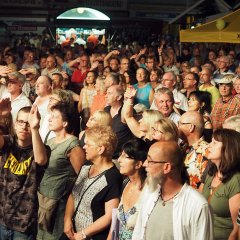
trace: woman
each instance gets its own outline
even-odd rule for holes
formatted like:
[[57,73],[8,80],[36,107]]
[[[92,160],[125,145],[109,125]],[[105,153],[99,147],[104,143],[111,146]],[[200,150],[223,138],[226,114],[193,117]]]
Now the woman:
[[81,112],[82,112],[82,118],[84,125],[85,125],[88,120],[90,116],[90,108],[92,104],[94,96],[95,96],[97,92],[95,88],[95,85],[97,77],[97,73],[94,71],[89,71],[87,74],[84,84],[85,85],[83,89],[81,91],[78,104],[78,111]]
[[63,221],[66,204],[69,194],[79,171],[84,163],[85,157],[83,150],[79,145],[78,139],[70,133],[74,131],[74,125],[73,110],[66,104],[58,103],[51,108],[51,115],[49,119],[49,130],[54,131],[56,137],[50,139],[47,143],[51,149],[51,154],[48,167],[45,171],[43,178],[40,184],[39,193],[45,197],[58,200],[58,203],[54,219],[55,219],[55,223],[53,224],[52,229],[48,231],[41,229],[40,224],[37,237],[38,240],[58,240],[63,232]]
[[200,112],[203,116],[204,120],[204,130],[203,134],[206,141],[210,142],[211,141],[213,129],[210,117],[211,109],[211,97],[210,93],[203,91],[194,91],[190,93],[188,100],[188,110],[191,111],[196,111]]
[[48,125],[49,125],[49,121],[51,110],[52,107],[58,103],[64,103],[68,105],[68,107],[73,108],[74,106],[74,102],[71,93],[68,91],[60,89],[55,89],[57,90],[53,90],[52,94],[49,100],[49,105],[48,103],[47,110],[48,112],[46,116],[42,119],[42,123],[40,124],[40,128],[39,132],[43,142],[48,142],[46,141],[56,136],[54,132],[55,131],[50,131]]
[[152,127],[153,129],[155,123],[161,119],[163,118],[163,116],[159,111],[155,110],[144,110],[142,114],[141,119],[138,121],[133,115],[133,101],[134,97],[136,94],[136,89],[132,88],[128,88],[124,95],[125,101],[122,110],[122,118],[123,122],[126,122],[128,126],[131,131],[137,138],[141,138],[148,142],[153,140],[152,137]]
[[229,129],[219,129],[215,131],[214,130],[212,142],[209,144],[207,157],[211,160],[212,164],[210,168],[203,188],[202,193],[212,207],[214,222],[214,234],[216,240],[224,240],[237,239],[238,228],[236,222],[238,211],[240,204],[240,149],[239,145],[240,139],[240,133]]
[[159,141],[174,141],[178,142],[179,137],[178,130],[178,129],[175,123],[171,120],[167,118],[163,118],[154,123],[154,127],[152,127],[152,139]]
[[[64,220],[64,231],[70,239],[86,239],[101,240],[106,239],[108,234],[112,216],[112,209],[118,207],[121,190],[122,180],[121,175],[112,161],[112,155],[117,145],[117,139],[116,134],[112,131],[111,127],[94,127],[86,130],[85,144],[84,148],[86,152],[86,159],[92,163],[87,164],[82,167],[76,182],[73,188],[72,193],[69,197],[66,208]],[[74,211],[74,208],[76,212],[75,219],[75,224],[76,232],[74,231],[72,219]]]
[[127,70],[129,71],[125,71],[122,76],[122,84],[125,91],[129,86],[130,86],[136,83],[136,80],[134,76],[131,71]]
[[104,82],[104,79],[102,77],[98,77],[96,80],[95,88],[97,93],[96,94],[93,98],[92,105],[91,103],[90,110],[90,115],[92,116],[95,111],[99,110],[103,110],[105,108],[106,104],[106,90]]
[[[94,113],[89,119],[86,125],[88,129],[89,128],[96,127],[96,126],[100,126],[104,127],[111,126],[112,122],[112,118],[110,114],[111,113],[106,112],[102,110],[97,110],[99,111],[95,111]],[[81,131],[79,135],[80,145],[82,148],[85,144],[84,140],[85,138],[85,130],[83,131]]]
[[[116,235],[122,240],[128,240],[132,239],[132,235],[138,214],[139,210],[139,201],[140,197],[145,181],[146,177],[146,173],[142,163],[146,160],[149,147],[145,143],[142,139],[132,139],[123,145],[122,149],[122,153],[118,160],[120,167],[120,173],[126,177],[123,184],[124,189],[123,190],[120,204],[119,204],[117,213],[118,219],[120,223],[119,230]],[[112,229],[111,229],[108,240],[112,239]]]
[[141,67],[137,69],[136,75],[137,83],[132,86],[137,90],[137,93],[135,97],[135,104],[136,104],[140,103],[144,105],[149,109],[153,101],[154,95],[154,91],[149,83],[149,75],[148,71],[144,68],[141,68]]

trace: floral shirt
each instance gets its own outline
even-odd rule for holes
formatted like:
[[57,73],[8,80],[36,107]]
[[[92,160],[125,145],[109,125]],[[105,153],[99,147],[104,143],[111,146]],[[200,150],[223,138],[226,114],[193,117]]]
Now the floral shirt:
[[184,162],[188,172],[190,179],[190,184],[193,188],[197,189],[200,185],[203,180],[206,176],[205,172],[204,172],[208,164],[208,160],[205,155],[206,151],[206,146],[207,148],[208,143],[201,138],[200,137],[199,141],[192,145],[186,152],[187,153]]

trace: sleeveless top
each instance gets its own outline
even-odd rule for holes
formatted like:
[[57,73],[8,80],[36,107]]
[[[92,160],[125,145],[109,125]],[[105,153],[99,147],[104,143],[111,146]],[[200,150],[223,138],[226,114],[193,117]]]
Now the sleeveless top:
[[147,108],[148,110],[150,107],[149,96],[152,89],[151,85],[148,82],[144,87],[140,88],[139,88],[138,84],[134,84],[133,86],[137,91],[137,93],[135,99],[135,104],[139,104],[138,103],[145,105]]

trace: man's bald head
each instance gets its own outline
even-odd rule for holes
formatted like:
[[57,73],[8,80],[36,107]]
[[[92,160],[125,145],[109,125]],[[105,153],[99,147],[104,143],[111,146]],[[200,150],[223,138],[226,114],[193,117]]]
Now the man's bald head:
[[178,167],[182,167],[183,163],[183,158],[181,149],[175,141],[161,141],[154,143],[149,149],[155,151],[156,155],[157,157],[158,155],[158,159],[155,160],[157,161],[164,161],[169,162],[174,166],[175,166],[179,169]]
[[189,123],[194,125],[196,129],[196,131],[197,131],[202,134],[204,127],[204,120],[202,114],[198,113],[200,112],[194,111],[188,111],[182,115],[180,119],[180,124],[183,123]]

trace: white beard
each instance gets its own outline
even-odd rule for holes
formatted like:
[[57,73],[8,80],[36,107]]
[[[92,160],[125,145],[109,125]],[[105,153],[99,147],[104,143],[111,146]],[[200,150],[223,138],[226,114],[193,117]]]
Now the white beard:
[[163,181],[163,174],[160,174],[160,175],[156,177],[152,177],[148,176],[146,180],[146,182],[151,192],[155,192],[159,185],[161,185]]

